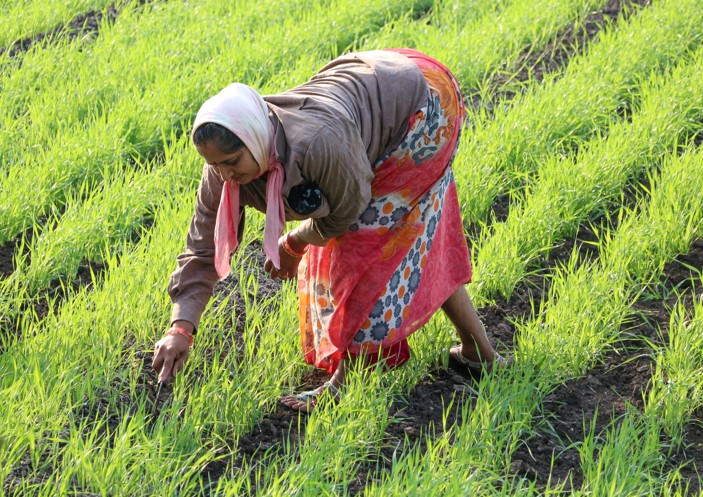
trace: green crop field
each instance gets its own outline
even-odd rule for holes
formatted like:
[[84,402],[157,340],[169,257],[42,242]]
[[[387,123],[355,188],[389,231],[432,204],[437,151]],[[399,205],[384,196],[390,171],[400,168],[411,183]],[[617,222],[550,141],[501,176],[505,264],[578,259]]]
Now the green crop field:
[[[138,1],[61,0],[0,2],[0,495],[15,496],[334,496],[703,496],[703,214],[703,11],[700,0],[249,0]],[[453,327],[441,312],[409,339],[414,355],[404,367],[386,373],[353,371],[339,403],[323,401],[310,415],[289,411],[278,402],[281,395],[320,384],[327,376],[305,364],[300,350],[296,283],[270,280],[263,270],[263,215],[250,214],[243,242],[232,261],[233,273],[217,285],[184,371],[157,396],[156,374],[150,369],[153,346],[169,325],[170,303],[165,290],[192,216],[202,162],[188,138],[191,123],[202,102],[234,80],[247,83],[267,95],[304,82],[330,59],[346,52],[400,46],[417,48],[445,63],[459,78],[469,116],[453,166],[475,273],[468,290],[499,353],[513,357],[512,366],[471,380],[449,369],[446,351],[456,340]]]

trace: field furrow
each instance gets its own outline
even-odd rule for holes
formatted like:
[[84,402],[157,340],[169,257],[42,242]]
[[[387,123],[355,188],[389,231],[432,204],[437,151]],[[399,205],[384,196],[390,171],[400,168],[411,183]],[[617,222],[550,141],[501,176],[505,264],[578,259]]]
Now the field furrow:
[[86,12],[97,13],[111,6],[118,6],[125,1],[103,0],[76,0],[45,2],[31,1],[16,3],[5,2],[0,7],[0,46],[11,51],[15,48],[24,49],[34,37],[45,37],[47,32],[59,33],[67,27],[82,27],[78,24],[87,21]]
[[[582,376],[565,381],[544,397],[542,409],[535,416],[534,426],[545,425],[534,436],[525,440],[512,457],[511,472],[535,481],[541,490],[558,482],[566,482],[566,489],[572,492],[583,487],[584,475],[581,461],[587,461],[591,468],[598,459],[592,453],[582,459],[581,453],[599,446],[607,432],[617,428],[625,417],[633,414],[640,419],[645,411],[645,400],[650,394],[656,375],[656,356],[665,350],[671,330],[676,326],[673,316],[683,312],[690,316],[694,312],[695,300],[700,297],[700,274],[686,261],[703,261],[703,244],[699,238],[688,253],[678,256],[664,267],[661,280],[646,285],[633,306],[634,317],[621,332],[621,337],[597,364]],[[683,478],[695,487],[697,483],[696,469],[703,453],[703,448],[695,446],[694,439],[669,443],[663,435],[658,450],[668,460],[660,472],[660,482],[651,481],[654,487],[669,479]],[[695,414],[686,421],[687,435],[696,434]],[[546,418],[547,424],[541,422]]]
[[530,265],[566,237],[575,235],[580,224],[607,213],[620,199],[627,184],[643,177],[666,156],[674,151],[679,143],[684,143],[703,130],[703,107],[697,103],[703,101],[703,88],[699,75],[703,67],[703,50],[699,50],[691,63],[678,68],[671,74],[653,78],[634,96],[640,102],[628,121],[616,123],[607,130],[605,139],[597,138],[582,147],[574,158],[550,157],[542,164],[533,185],[528,186],[524,198],[510,212],[506,221],[492,226],[486,240],[476,248],[479,255],[475,270],[474,293],[488,299],[498,292],[507,298],[511,295],[515,286],[525,275]]
[[608,2],[601,0],[571,0],[567,1],[541,0],[537,2],[513,0],[509,1],[481,3],[482,7],[469,17],[459,11],[459,7],[453,2],[439,2],[429,17],[406,23],[392,25],[367,42],[367,48],[378,48],[390,46],[412,46],[440,60],[451,69],[465,91],[474,92],[503,65],[509,65],[520,57],[527,46],[538,51],[562,29],[567,26],[580,26],[589,12],[602,8]]
[[[637,103],[633,99],[644,81],[653,73],[662,72],[676,64],[703,41],[703,15],[695,2],[686,3],[663,1],[645,9],[626,23],[618,23],[615,29],[603,32],[598,43],[594,43],[584,56],[577,57],[570,62],[563,76],[556,80],[550,80],[526,94],[503,111],[497,111],[494,119],[477,128],[463,141],[455,162],[460,199],[466,222],[473,224],[484,223],[496,198],[512,191],[529,182],[548,157],[572,153],[585,142],[606,132],[608,125],[625,117]],[[686,33],[682,39],[677,33]]]
[[[589,482],[588,490],[598,493],[615,492],[619,495],[648,493],[655,489],[666,495],[683,495],[688,483],[681,475],[678,467],[669,465],[669,456],[682,446],[684,426],[691,421],[692,414],[703,405],[703,341],[703,308],[700,302],[695,303],[690,315],[684,308],[683,301],[679,301],[672,314],[668,343],[655,351],[656,368],[643,413],[630,408],[623,417],[614,421],[605,434],[600,434],[591,429],[579,450],[583,461],[584,481]],[[662,449],[662,439],[669,447],[667,451]]]
[[651,0],[611,0],[599,9],[592,9],[585,16],[572,25],[564,27],[543,46],[529,46],[524,49],[517,59],[507,58],[500,69],[492,74],[490,79],[482,81],[479,87],[468,92],[465,96],[473,119],[492,118],[495,109],[507,106],[519,95],[523,94],[546,79],[553,80],[560,76],[573,58],[582,54],[598,41],[602,31],[613,29],[615,25],[625,22],[651,4]]

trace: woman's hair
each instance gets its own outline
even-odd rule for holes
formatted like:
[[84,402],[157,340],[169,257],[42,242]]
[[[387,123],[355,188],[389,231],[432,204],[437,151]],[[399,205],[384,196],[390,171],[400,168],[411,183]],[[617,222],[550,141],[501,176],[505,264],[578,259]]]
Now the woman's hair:
[[211,142],[223,153],[232,153],[245,145],[240,138],[232,132],[223,126],[215,123],[208,122],[203,124],[197,128],[193,134],[193,141],[196,146],[201,146]]

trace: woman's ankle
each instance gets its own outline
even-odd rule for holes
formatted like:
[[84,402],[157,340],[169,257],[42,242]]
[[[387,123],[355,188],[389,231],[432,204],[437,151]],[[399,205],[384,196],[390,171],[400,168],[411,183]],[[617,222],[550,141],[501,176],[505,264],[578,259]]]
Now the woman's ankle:
[[344,383],[346,375],[347,369],[347,365],[348,359],[342,359],[339,364],[337,368],[328,382],[329,384],[338,389],[342,387]]
[[473,346],[468,346],[462,343],[460,352],[462,356],[472,361],[481,362],[492,362],[496,356],[496,352],[492,350],[480,352],[475,345]]

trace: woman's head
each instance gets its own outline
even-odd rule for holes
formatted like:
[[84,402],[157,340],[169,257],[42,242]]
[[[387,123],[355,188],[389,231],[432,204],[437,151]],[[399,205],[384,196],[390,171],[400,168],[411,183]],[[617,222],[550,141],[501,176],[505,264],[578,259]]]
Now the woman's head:
[[261,174],[259,165],[243,142],[233,133],[219,124],[213,123],[205,123],[197,128],[192,135],[192,139],[199,153],[210,166],[214,168],[224,181],[232,180],[240,184],[245,184],[250,182]]
[[192,141],[196,147],[202,146],[207,143],[211,143],[224,153],[232,153],[245,145],[240,138],[232,132],[223,126],[216,123],[208,122],[201,125],[192,132]]
[[[248,182],[264,173],[268,170],[269,157],[273,147],[273,127],[269,118],[267,105],[256,91],[246,85],[235,83],[225,88],[221,92],[207,100],[200,109],[195,120],[191,136],[198,151],[208,163],[218,168],[218,172],[226,179],[223,171],[227,172],[224,166],[233,167],[236,163],[240,167],[230,177],[236,181],[238,176],[244,182]],[[256,174],[252,176],[252,167],[256,165]]]

